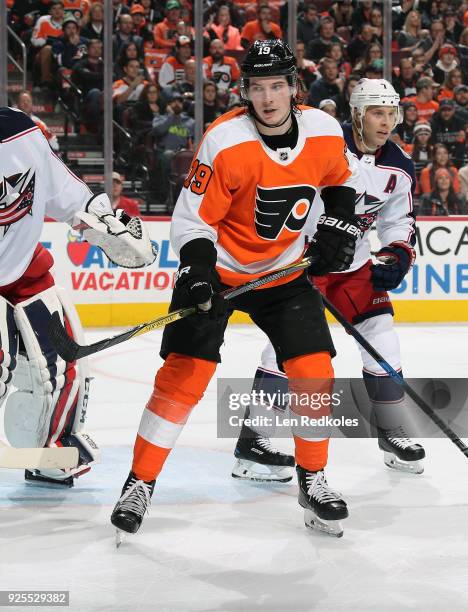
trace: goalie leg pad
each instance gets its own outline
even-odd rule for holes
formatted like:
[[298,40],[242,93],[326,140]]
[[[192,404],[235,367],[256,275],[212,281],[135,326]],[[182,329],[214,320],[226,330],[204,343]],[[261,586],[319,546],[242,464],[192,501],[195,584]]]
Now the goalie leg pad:
[[[90,376],[86,360],[82,360],[79,364],[65,362],[55,351],[48,338],[48,325],[51,312],[58,311],[61,315],[69,333],[77,337],[78,341],[83,341],[82,330],[76,310],[61,288],[51,287],[38,295],[17,305],[15,309],[15,317],[25,349],[25,354],[20,356],[17,370],[12,383],[19,389],[8,397],[5,412],[5,432],[11,444],[18,447],[36,447],[62,445],[61,438],[71,439],[72,434],[77,433],[82,429],[85,418]],[[83,454],[83,463],[68,472],[57,470],[58,476],[54,473],[53,478],[60,477],[67,478],[89,470],[89,463],[95,462],[99,458],[97,452],[93,457]],[[79,442],[71,445],[68,441],[65,445],[79,446]]]
[[17,363],[18,345],[19,336],[14,317],[14,307],[6,300],[0,296],[0,405],[2,404],[8,392]]

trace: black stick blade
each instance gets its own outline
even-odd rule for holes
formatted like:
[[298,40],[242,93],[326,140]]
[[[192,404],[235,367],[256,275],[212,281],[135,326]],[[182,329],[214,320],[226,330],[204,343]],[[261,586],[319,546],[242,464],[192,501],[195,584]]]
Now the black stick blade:
[[70,362],[75,361],[79,352],[79,345],[67,334],[66,330],[61,321],[60,315],[57,311],[52,314],[49,324],[48,331],[51,342],[57,352],[65,361]]

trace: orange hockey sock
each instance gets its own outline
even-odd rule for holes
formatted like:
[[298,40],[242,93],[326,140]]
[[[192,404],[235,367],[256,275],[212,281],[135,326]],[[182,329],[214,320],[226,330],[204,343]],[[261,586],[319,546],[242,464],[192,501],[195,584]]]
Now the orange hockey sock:
[[142,416],[134,448],[134,453],[132,470],[138,478],[148,481],[156,478],[182,430],[192,409],[201,399],[208,384],[216,369],[216,363],[209,361],[177,354],[172,352],[156,375],[154,389]]
[[[320,400],[301,404],[301,398],[306,395],[311,398],[323,393],[331,394],[334,375],[330,355],[327,351],[300,356],[286,361],[282,364],[288,377],[291,395],[291,416],[306,416],[317,419],[330,413],[330,407],[321,404]],[[322,435],[319,437],[317,428],[311,428],[308,439],[294,433],[295,428],[293,427],[296,463],[309,471],[317,471],[323,469],[327,463],[329,439],[323,439],[323,429],[319,429]],[[304,435],[305,428],[297,428]]]

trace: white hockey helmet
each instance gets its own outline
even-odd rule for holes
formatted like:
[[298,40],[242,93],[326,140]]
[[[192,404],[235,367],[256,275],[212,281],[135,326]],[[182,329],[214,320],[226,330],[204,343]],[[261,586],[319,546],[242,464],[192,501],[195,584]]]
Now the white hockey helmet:
[[363,78],[358,82],[353,91],[350,98],[350,104],[353,120],[356,112],[361,121],[361,125],[367,108],[371,106],[383,106],[396,108],[395,123],[394,127],[403,122],[403,115],[399,105],[400,97],[390,82],[384,79],[373,79]]

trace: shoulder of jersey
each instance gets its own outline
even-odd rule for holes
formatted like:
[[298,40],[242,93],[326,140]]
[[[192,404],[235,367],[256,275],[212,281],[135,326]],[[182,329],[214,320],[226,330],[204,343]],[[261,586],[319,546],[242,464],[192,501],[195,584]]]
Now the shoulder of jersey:
[[413,163],[411,157],[395,143],[389,140],[385,151],[378,161],[376,165],[390,165],[405,171],[409,174],[413,174]]
[[301,113],[297,118],[301,127],[306,129],[307,136],[336,136],[343,137],[343,133],[340,125],[338,121],[330,115],[321,110],[313,107],[300,105],[298,108],[300,109]]
[[235,141],[241,142],[243,137],[246,140],[253,140],[257,138],[249,138],[248,135],[252,136],[255,132],[252,125],[252,122],[245,108],[236,108],[225,113],[213,121],[205,133],[204,139],[208,138],[211,140],[215,139],[224,148]]
[[28,130],[38,127],[24,112],[8,107],[0,107],[0,141],[3,141]]

